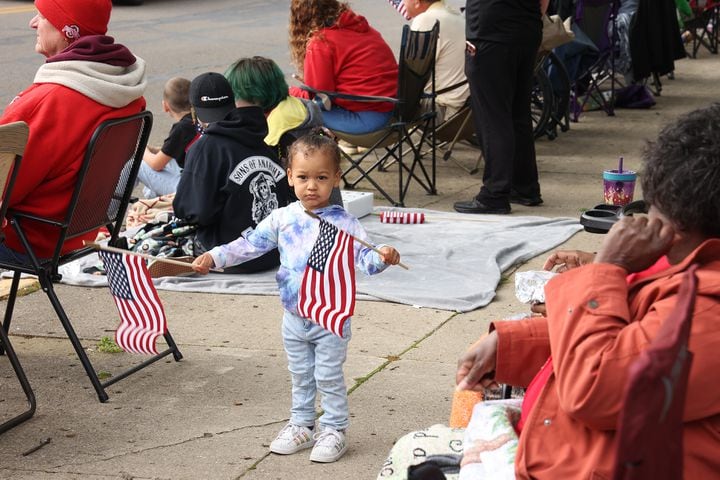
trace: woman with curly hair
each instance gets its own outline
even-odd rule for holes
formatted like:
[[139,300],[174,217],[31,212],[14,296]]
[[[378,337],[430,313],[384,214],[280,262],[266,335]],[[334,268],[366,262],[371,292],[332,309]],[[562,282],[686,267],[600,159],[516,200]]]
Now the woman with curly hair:
[[[392,51],[379,32],[371,27],[364,17],[353,12],[347,3],[334,0],[291,0],[290,15],[289,40],[292,60],[298,70],[302,69],[304,83],[314,89],[356,95],[395,97],[397,91],[397,80],[398,66]],[[394,105],[387,102],[357,102],[338,98],[333,100],[333,104],[323,112],[323,122],[328,128],[348,133],[359,134],[375,131],[387,123]],[[310,97],[307,92],[294,86],[290,91],[292,95],[304,98]]]

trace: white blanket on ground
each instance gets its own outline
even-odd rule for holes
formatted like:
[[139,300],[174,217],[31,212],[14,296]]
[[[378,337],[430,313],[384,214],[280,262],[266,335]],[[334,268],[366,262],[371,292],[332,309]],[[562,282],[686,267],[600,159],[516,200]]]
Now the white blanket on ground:
[[[381,274],[371,277],[356,275],[358,298],[383,300],[422,307],[464,312],[485,306],[493,299],[502,272],[513,265],[530,259],[561,244],[582,228],[577,219],[563,218],[471,215],[416,209],[405,209],[404,211],[424,212],[426,220],[423,224],[383,224],[377,215],[368,215],[360,220],[374,243],[393,245],[400,253],[403,261],[410,269],[391,267]],[[207,276],[165,277],[154,280],[156,287],[161,290],[233,294],[278,295],[274,271],[258,274],[227,274],[213,273]],[[107,286],[106,277],[82,273],[83,268],[98,264],[97,256],[93,254],[61,267],[62,283],[84,286]],[[375,212],[397,209],[376,207]]]

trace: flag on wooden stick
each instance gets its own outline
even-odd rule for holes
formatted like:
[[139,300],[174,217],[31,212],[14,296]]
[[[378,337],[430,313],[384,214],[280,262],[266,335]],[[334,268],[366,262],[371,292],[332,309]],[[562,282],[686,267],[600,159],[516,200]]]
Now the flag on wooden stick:
[[411,20],[407,12],[407,10],[404,3],[404,0],[388,0],[391,5],[407,20]]
[[167,332],[167,323],[164,310],[151,279],[144,259],[138,256],[100,250],[98,254],[104,263],[109,286],[121,318],[121,322],[115,334],[115,342],[124,350],[132,353],[147,354],[157,354],[156,341],[157,337]]
[[354,311],[356,290],[355,281],[354,248],[354,238],[350,235],[324,220],[320,218],[320,232],[311,252],[304,274],[298,298],[298,310],[300,315],[317,323],[324,328],[341,337],[345,321],[352,316]]

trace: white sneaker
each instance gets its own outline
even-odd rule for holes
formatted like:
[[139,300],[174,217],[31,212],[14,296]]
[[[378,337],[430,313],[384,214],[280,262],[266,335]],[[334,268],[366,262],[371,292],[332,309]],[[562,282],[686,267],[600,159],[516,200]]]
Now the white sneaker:
[[292,454],[304,449],[312,447],[315,442],[312,430],[306,427],[295,425],[288,422],[283,428],[274,440],[270,443],[270,451],[279,454],[287,455]]
[[347,450],[347,445],[345,435],[343,432],[326,427],[321,431],[317,433],[313,436],[315,443],[310,456],[310,460],[315,462],[328,463],[337,461]]

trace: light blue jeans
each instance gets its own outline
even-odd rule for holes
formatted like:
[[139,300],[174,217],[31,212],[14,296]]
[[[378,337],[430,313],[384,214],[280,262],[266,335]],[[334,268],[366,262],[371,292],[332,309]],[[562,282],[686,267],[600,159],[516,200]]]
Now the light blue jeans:
[[361,134],[376,131],[387,125],[392,115],[392,112],[379,112],[371,111],[353,112],[334,105],[330,111],[322,111],[323,124],[330,129],[351,134]]
[[175,159],[171,159],[161,171],[153,170],[146,162],[142,161],[137,178],[144,186],[143,193],[144,198],[152,198],[176,192],[177,187],[181,174],[182,170]]
[[347,354],[347,346],[351,336],[350,320],[347,320],[343,328],[343,339],[309,320],[304,319],[286,311],[283,316],[282,333],[284,346],[288,360],[288,366],[292,380],[292,402],[290,422],[296,425],[310,427],[315,424],[315,402],[317,391],[321,393],[321,406],[324,412],[319,421],[321,426],[339,430],[345,430],[349,423],[347,392],[344,378],[343,367]]

